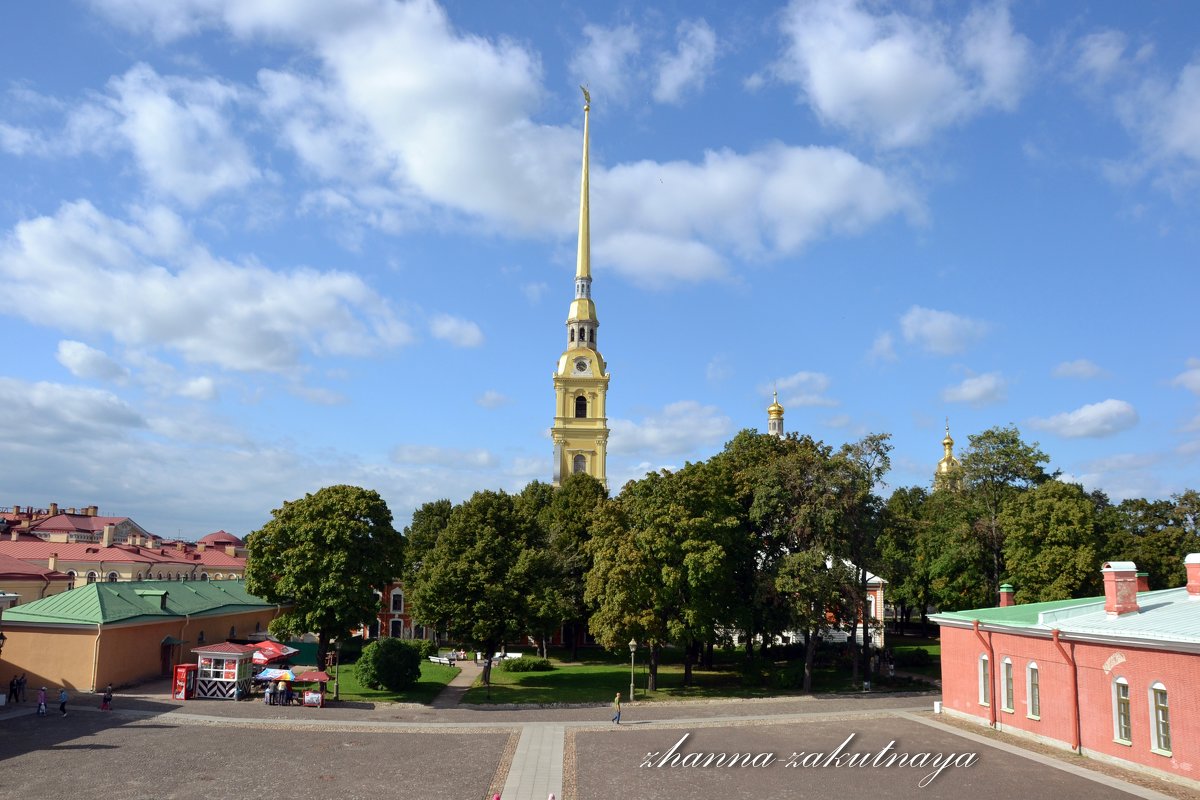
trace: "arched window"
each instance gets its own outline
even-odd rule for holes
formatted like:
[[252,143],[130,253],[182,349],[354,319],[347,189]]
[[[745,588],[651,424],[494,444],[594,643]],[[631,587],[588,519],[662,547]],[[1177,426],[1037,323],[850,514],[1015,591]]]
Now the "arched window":
[[140,582],[143,578],[143,574],[139,571],[136,575],[136,580]]
[[224,576],[223,575],[222,573],[216,573],[213,577],[214,580],[222,580]]
[[578,474],[586,471],[586,458],[582,455],[576,455],[573,460],[573,473]]
[[595,342],[595,330],[593,329],[589,331],[588,336],[590,344]]
[[107,582],[117,582],[118,578],[118,574],[115,572],[109,572],[106,578]]
[[1038,666],[1035,662],[1030,662],[1027,666],[1026,673],[1027,715],[1031,718],[1036,719],[1040,719],[1040,678]]
[[203,581],[208,581],[209,577],[208,573],[204,572],[202,572],[200,576],[200,580]]
[[98,574],[94,571],[89,571],[86,579],[88,584],[92,584],[96,582],[98,578]]
[[986,654],[980,654],[978,669],[979,673],[979,704],[986,706],[990,705],[990,686],[989,661]]
[[67,590],[72,590],[75,586],[75,582],[77,577],[77,573],[73,570],[71,570],[66,573],[69,579],[67,585]]
[[587,399],[581,395],[575,399],[575,418],[587,418]]
[[200,630],[197,636],[197,644],[201,645],[205,644],[205,632],[202,630]]
[[404,594],[402,590],[398,589],[394,589],[391,593],[391,612],[396,613],[403,613],[404,609]]
[[227,638],[231,640],[236,638],[236,626],[231,626],[229,634]]
[[569,337],[569,341],[574,343],[575,339],[575,332],[574,328],[571,328],[570,330]]
[[157,580],[161,581],[162,580],[164,579],[163,573],[159,572],[158,574],[157,572]]
[[1014,709],[1014,693],[1013,664],[1011,658],[1005,657],[1002,662],[1001,709],[1011,713]]
[[1150,687],[1149,696],[1152,727],[1151,745],[1153,750],[1161,754],[1170,755],[1172,750],[1168,698],[1168,693],[1164,683],[1156,682]]
[[1112,696],[1113,704],[1113,719],[1114,739],[1127,744],[1132,744],[1130,697],[1128,681],[1123,677],[1117,677],[1113,682]]

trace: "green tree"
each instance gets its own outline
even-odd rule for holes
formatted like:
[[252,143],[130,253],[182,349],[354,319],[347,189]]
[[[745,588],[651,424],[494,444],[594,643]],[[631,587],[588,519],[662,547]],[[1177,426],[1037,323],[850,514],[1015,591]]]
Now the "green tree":
[[411,687],[419,680],[422,657],[417,646],[411,642],[389,637],[385,637],[367,645],[354,667],[355,678],[363,685],[373,689],[385,688],[390,691],[397,692]]
[[1019,603],[1058,600],[1097,594],[1101,588],[1099,566],[1102,560],[1100,553],[1106,540],[1096,502],[1079,485],[1050,480],[1032,490],[1010,497],[1000,515],[1000,524],[1007,533],[1004,555],[1007,566],[1007,580],[1015,586],[1015,600]]
[[392,514],[377,492],[353,486],[329,486],[296,501],[287,501],[272,513],[272,519],[247,537],[246,590],[270,602],[291,602],[293,607],[271,622],[271,631],[287,637],[314,631],[318,633],[318,661],[323,664],[329,641],[371,618],[379,610],[375,590],[398,577],[403,567],[404,540],[392,526]]
[[526,598],[517,568],[521,554],[529,545],[534,533],[533,526],[526,515],[519,511],[512,495],[499,491],[480,491],[452,510],[446,525],[433,548],[425,553],[423,567],[414,577],[409,596],[414,618],[423,623],[441,626],[454,637],[490,653],[504,643],[515,639],[528,630]]
[[998,588],[989,575],[988,566],[992,564],[992,555],[983,538],[978,535],[976,522],[981,514],[970,494],[938,490],[930,495],[924,510],[925,526],[922,551],[928,560],[931,602],[941,611],[951,611],[996,605]]
[[853,597],[857,578],[852,569],[841,560],[827,556],[823,549],[818,547],[790,553],[784,557],[776,580],[778,588],[786,599],[791,616],[791,626],[803,634],[805,645],[803,691],[811,691],[815,654],[821,635],[837,624],[853,619],[856,604],[846,600]]
[[923,612],[931,601],[931,569],[930,526],[925,517],[929,494],[925,489],[918,487],[896,489],[886,503],[879,542],[882,575],[888,581],[887,597],[897,610],[897,629],[903,633],[913,611]]
[[618,498],[600,507],[589,546],[594,564],[587,576],[585,599],[593,610],[589,623],[594,636],[607,649],[622,650],[630,637],[650,647],[649,689],[657,689],[657,673],[662,647],[674,641],[685,651],[685,685],[691,681],[691,671],[699,643],[715,638],[722,610],[728,606],[727,594],[732,586],[726,547],[732,524],[725,499],[714,493],[702,465],[689,464],[677,473],[653,473],[627,484]]
[[1118,523],[1107,544],[1104,560],[1130,560],[1135,562],[1140,571],[1146,571],[1151,589],[1161,589],[1181,585],[1187,581],[1184,560],[1188,552],[1194,552],[1198,542],[1195,533],[1188,531],[1187,513],[1180,513],[1178,496],[1173,500],[1126,499],[1115,508]]
[[423,565],[426,554],[435,546],[438,538],[448,523],[453,506],[449,499],[442,499],[425,503],[414,511],[410,525],[403,530],[406,542],[405,557],[405,573],[406,583],[410,582]]
[[572,661],[577,657],[577,649],[583,638],[587,607],[584,599],[586,576],[592,565],[588,544],[592,536],[592,527],[597,510],[608,501],[608,494],[603,484],[587,473],[576,473],[566,478],[553,494],[545,511],[541,516],[542,525],[548,533],[549,552],[553,555],[561,580],[561,599],[565,607],[564,621],[568,625]]
[[1005,503],[1015,494],[1040,484],[1049,478],[1041,465],[1048,462],[1048,456],[1038,449],[1038,443],[1026,444],[1015,426],[989,428],[981,433],[969,436],[969,444],[961,459],[964,481],[982,511],[982,515],[976,523],[976,529],[991,559],[988,569],[988,578],[993,593],[998,593],[1001,575],[1005,572],[1004,555],[1005,533],[1000,521],[1000,515]]

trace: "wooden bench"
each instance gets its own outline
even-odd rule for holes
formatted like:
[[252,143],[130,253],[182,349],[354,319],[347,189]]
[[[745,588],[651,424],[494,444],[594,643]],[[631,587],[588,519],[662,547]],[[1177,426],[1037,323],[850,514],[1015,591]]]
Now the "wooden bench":
[[428,658],[431,662],[448,666],[452,666],[453,662],[449,658],[445,657],[433,656],[429,656]]

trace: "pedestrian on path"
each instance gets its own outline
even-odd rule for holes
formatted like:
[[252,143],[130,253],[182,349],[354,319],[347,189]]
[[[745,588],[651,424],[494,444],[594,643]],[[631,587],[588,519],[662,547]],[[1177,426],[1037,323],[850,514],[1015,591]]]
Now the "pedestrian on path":
[[612,719],[612,722],[619,725],[621,717],[621,694],[618,690],[613,703],[613,707],[615,710],[615,714]]
[[110,682],[106,687],[102,696],[102,701],[100,707],[101,710],[111,711],[111,704],[113,696],[113,690],[112,685]]
[[18,702],[25,702],[27,678],[26,673],[22,673],[17,682]]
[[65,687],[60,689],[59,696],[58,694],[59,705],[62,717],[67,716],[66,708],[69,697]]
[[15,674],[10,680],[6,702],[10,705],[16,702],[18,695],[18,691],[17,687],[18,683],[18,677]]
[[46,687],[41,687],[37,695],[38,707],[37,705],[37,716],[47,716],[47,692]]

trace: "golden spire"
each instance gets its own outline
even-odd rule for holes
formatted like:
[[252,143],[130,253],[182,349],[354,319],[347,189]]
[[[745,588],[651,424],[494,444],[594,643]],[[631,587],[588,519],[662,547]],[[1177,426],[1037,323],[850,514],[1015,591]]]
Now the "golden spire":
[[961,484],[961,463],[953,456],[953,449],[954,441],[950,435],[947,417],[945,437],[942,442],[944,450],[944,456],[938,463],[935,474],[934,485],[935,490],[942,489],[952,489],[957,490]]
[[584,124],[582,171],[576,278],[590,278],[590,231],[589,208],[589,126],[590,94],[586,87],[581,86],[585,101],[584,110],[585,117]]

